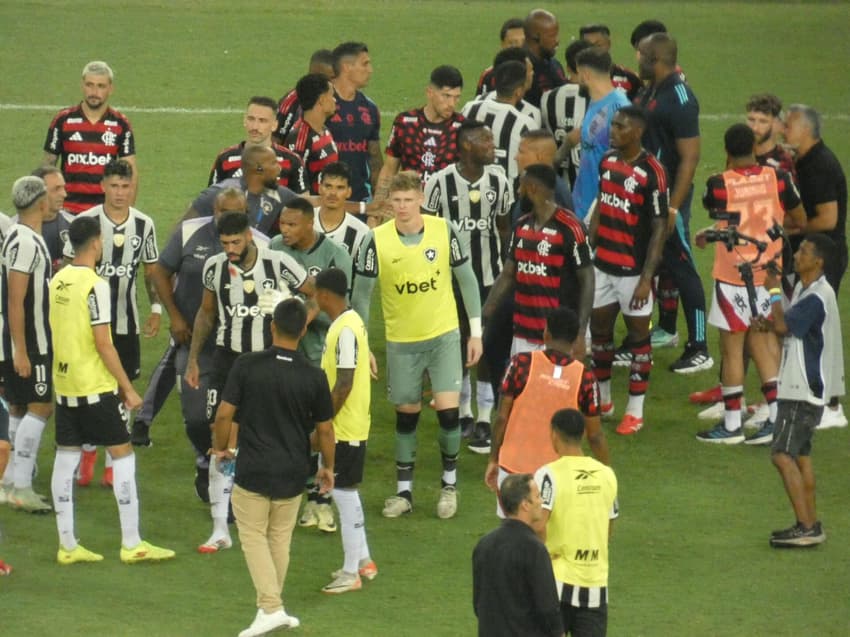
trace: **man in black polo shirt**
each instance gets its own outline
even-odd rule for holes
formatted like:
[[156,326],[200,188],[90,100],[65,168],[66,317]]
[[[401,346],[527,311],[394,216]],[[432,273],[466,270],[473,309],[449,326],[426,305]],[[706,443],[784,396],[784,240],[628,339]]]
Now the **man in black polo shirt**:
[[473,605],[479,624],[478,635],[491,637],[521,635],[528,637],[541,637],[560,636],[564,634],[553,570],[548,552],[536,535],[533,527],[542,519],[542,501],[539,489],[531,474],[516,474],[506,477],[500,488],[500,501],[507,518],[500,527],[480,540],[473,553]]
[[[795,254],[807,233],[823,233],[830,237],[835,244],[834,258],[827,261],[824,266],[824,275],[837,296],[842,278],[848,266],[848,252],[846,239],[847,185],[846,177],[836,156],[824,143],[820,137],[821,117],[813,108],[800,104],[793,104],[787,108],[785,139],[796,151],[796,169],[800,195],[807,217],[807,223],[803,232],[791,236],[791,245]],[[831,397],[818,428],[847,427],[848,421],[837,397]]]
[[[806,233],[823,232],[836,243],[836,257],[826,264],[824,271],[828,282],[837,294],[848,263],[848,254],[845,231],[847,207],[847,184],[845,175],[837,158],[820,137],[821,117],[813,108],[800,104],[794,104],[788,107],[785,135],[786,141],[796,152],[796,166],[800,194],[807,217]],[[792,248],[796,251],[804,238],[804,233],[791,237]]]
[[[229,375],[216,416],[213,449],[220,466],[235,458],[235,484],[232,494],[232,504],[248,569],[257,592],[257,614],[252,624],[240,633],[240,637],[253,637],[281,627],[297,627],[300,621],[285,612],[281,595],[289,561],[290,542],[310,464],[311,440],[322,454],[322,463],[316,477],[324,493],[334,487],[334,457],[333,406],[326,375],[321,369],[312,365],[296,349],[306,327],[307,309],[298,299],[288,299],[275,307],[272,326],[272,346],[264,351],[245,354],[237,359]],[[236,433],[231,426],[238,409],[239,453],[229,445]]]
[[533,68],[533,78],[532,85],[525,94],[524,99],[531,104],[539,108],[542,94],[547,91],[565,84],[567,80],[563,68],[554,56],[559,44],[559,26],[557,18],[550,12],[541,9],[537,9],[528,14],[524,22],[525,36],[525,45],[529,53]]
[[664,276],[670,278],[682,300],[688,328],[688,341],[681,357],[670,366],[671,371],[687,374],[713,367],[713,361],[708,353],[705,336],[705,295],[691,252],[689,236],[690,207],[693,193],[693,179],[700,155],[699,106],[696,97],[677,72],[677,43],[667,33],[655,33],[638,44],[640,76],[649,83],[638,98],[638,104],[648,112],[648,125],[643,138],[643,147],[657,157],[665,168],[670,189],[668,227],[671,232],[666,242],[659,276],[663,279],[659,286],[659,325],[652,338],[653,347],[675,345],[677,302],[675,292],[663,284]]

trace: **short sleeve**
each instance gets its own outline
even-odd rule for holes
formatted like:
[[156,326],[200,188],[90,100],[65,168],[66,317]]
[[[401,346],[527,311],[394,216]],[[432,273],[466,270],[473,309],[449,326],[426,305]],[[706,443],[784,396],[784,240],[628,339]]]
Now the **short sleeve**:
[[725,210],[727,203],[727,196],[721,175],[713,175],[708,178],[703,196],[703,205],[705,209],[709,211],[716,210]]
[[288,254],[281,252],[276,252],[280,259],[279,271],[280,279],[286,283],[293,291],[300,289],[304,284],[308,278],[308,274],[304,267]]
[[216,274],[216,265],[218,260],[215,256],[207,259],[203,267],[203,272],[202,279],[204,288],[212,292],[216,292],[215,280]]
[[683,104],[680,99],[676,103],[676,107],[670,117],[671,129],[672,135],[674,139],[684,139],[700,137],[699,124],[699,107],[697,99],[687,86],[683,84],[678,84],[675,92],[678,98],[680,90],[684,90],[688,96],[686,100]]
[[553,510],[555,499],[555,479],[553,474],[547,465],[542,466],[544,467],[539,468],[535,474],[534,478],[539,488],[541,496],[543,508],[549,511]]
[[9,249],[5,255],[6,265],[9,270],[27,274],[32,274],[38,264],[40,257],[37,246],[36,241],[31,239],[26,235],[22,233],[21,239],[13,244]]
[[44,151],[53,155],[58,155],[62,154],[63,148],[63,144],[61,136],[61,132],[62,120],[61,116],[57,115],[50,124],[43,149]]
[[120,140],[118,153],[119,157],[127,157],[136,155],[135,146],[135,139],[129,122],[125,121],[124,125],[124,129],[119,139]]
[[358,349],[358,345],[355,333],[349,326],[344,326],[340,332],[336,346],[335,359],[337,368],[342,369],[356,369],[359,354]]
[[182,260],[182,236],[183,232],[182,227],[178,227],[169,239],[165,247],[159,254],[158,263],[170,273],[175,273],[179,271]]
[[440,186],[440,180],[437,174],[433,174],[428,179],[425,186],[424,195],[424,200],[423,209],[438,216],[444,217],[446,216],[443,212],[441,204],[442,196],[442,190]]
[[155,225],[153,220],[149,219],[146,224],[145,229],[145,236],[143,240],[143,248],[141,261],[147,264],[156,263],[159,258],[159,254],[156,236]]
[[468,256],[464,251],[459,237],[454,227],[450,222],[446,221],[449,231],[450,265],[454,268],[462,265],[467,262]]
[[95,282],[87,297],[87,302],[89,314],[90,324],[94,325],[111,324],[111,292],[109,284],[105,280],[101,279]]
[[363,237],[358,247],[355,262],[355,273],[358,275],[373,278],[378,277],[378,262],[374,231],[370,229]]

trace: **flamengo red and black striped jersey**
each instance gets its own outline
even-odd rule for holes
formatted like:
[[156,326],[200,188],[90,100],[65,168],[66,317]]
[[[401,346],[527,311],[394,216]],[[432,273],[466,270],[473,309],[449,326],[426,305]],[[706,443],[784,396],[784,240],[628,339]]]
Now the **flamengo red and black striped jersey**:
[[300,106],[295,89],[293,89],[283,97],[279,101],[277,116],[277,129],[275,133],[279,140],[285,140],[295,123],[300,119],[303,112]]
[[559,207],[549,220],[537,229],[533,213],[520,217],[512,238],[509,258],[516,264],[515,291],[514,332],[515,336],[537,343],[542,343],[547,310],[562,305],[577,310],[580,293],[577,274],[578,270],[592,265],[591,251],[584,225],[571,212]]
[[790,151],[776,143],[771,151],[761,155],[756,155],[756,160],[759,165],[766,166],[783,171],[789,174],[796,184],[796,171],[794,162],[794,158]]
[[[278,180],[279,184],[299,194],[306,192],[308,188],[303,162],[300,157],[288,149],[277,144],[272,144],[272,148],[276,155],[281,170]],[[225,179],[242,177],[241,160],[242,153],[246,142],[242,141],[238,144],[226,148],[219,153],[214,163],[209,176],[208,187]]]
[[638,75],[626,67],[618,64],[612,64],[610,75],[612,83],[615,88],[621,88],[626,94],[629,100],[633,103],[643,85]]
[[331,133],[325,128],[320,132],[315,131],[303,118],[297,121],[288,134],[285,143],[286,147],[302,159],[308,184],[313,195],[318,193],[320,174],[325,166],[331,163],[339,161],[339,153]]
[[430,175],[457,161],[457,130],[465,119],[460,113],[454,113],[450,119],[436,124],[429,121],[426,117],[423,109],[414,109],[400,114],[394,119],[386,151],[389,156],[397,158],[400,162],[402,170],[413,170],[421,175],[423,186]]
[[596,208],[599,219],[594,265],[601,270],[616,276],[632,276],[642,274],[654,219],[665,219],[669,216],[667,178],[664,168],[652,154],[643,150],[633,162],[626,162],[618,151],[610,151],[604,155],[600,165],[600,190]]
[[91,123],[84,115],[81,104],[62,109],[54,118],[48,130],[44,151],[60,157],[60,167],[65,178],[67,196],[64,206],[70,213],[77,214],[103,202],[104,198],[101,183],[104,166],[112,160],[135,155],[135,143],[129,120],[114,108],[108,108],[101,119]]

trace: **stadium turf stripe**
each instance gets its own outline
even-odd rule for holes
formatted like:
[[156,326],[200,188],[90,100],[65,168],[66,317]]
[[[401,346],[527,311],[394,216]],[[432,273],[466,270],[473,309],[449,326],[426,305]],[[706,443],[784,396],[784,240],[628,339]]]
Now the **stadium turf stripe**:
[[[152,107],[115,104],[114,107],[118,110],[125,113],[131,113],[205,115],[234,114],[244,114],[244,108],[182,107],[170,106]],[[68,106],[68,104],[60,105],[0,103],[0,111],[22,111],[55,112]],[[743,113],[701,113],[700,118],[705,120],[714,121],[736,120],[742,118]],[[850,113],[828,113],[821,115],[825,120],[850,121]],[[383,118],[391,118],[398,114],[402,109],[395,111],[380,112]]]

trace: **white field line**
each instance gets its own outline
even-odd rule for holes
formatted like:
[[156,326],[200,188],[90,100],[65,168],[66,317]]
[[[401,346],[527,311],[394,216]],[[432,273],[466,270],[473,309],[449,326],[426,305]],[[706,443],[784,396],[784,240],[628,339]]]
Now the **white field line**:
[[[124,106],[116,105],[117,110],[126,113],[197,115],[244,114],[244,108],[225,108],[203,107],[191,108],[171,106],[152,107],[134,106]],[[69,105],[18,104],[12,103],[0,103],[0,111],[23,111],[56,112]],[[743,118],[743,113],[701,113],[700,118],[704,120],[717,121],[735,120]],[[850,113],[828,113],[821,115],[825,120],[850,121]],[[381,112],[382,118],[392,118],[400,111]]]

